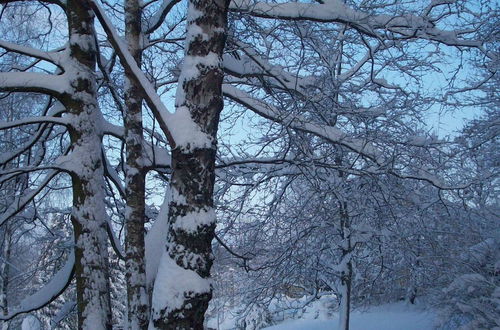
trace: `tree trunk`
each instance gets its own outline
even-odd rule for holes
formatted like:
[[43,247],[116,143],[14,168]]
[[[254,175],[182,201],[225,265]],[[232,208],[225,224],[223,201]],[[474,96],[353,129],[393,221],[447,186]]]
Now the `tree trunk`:
[[[3,225],[3,238],[2,247],[2,260],[0,260],[0,305],[1,309],[4,316],[8,315],[8,289],[10,276],[11,248],[10,222]],[[9,321],[3,321],[1,329],[3,330],[7,330],[9,326]]]
[[352,263],[352,252],[353,250],[351,242],[351,234],[349,216],[347,212],[347,207],[346,203],[341,203],[342,205],[340,209],[341,225],[341,229],[343,241],[341,263],[341,295],[339,317],[339,330],[349,330],[351,297],[352,277],[353,270]]
[[[339,200],[340,232],[342,239],[341,249],[340,274],[340,280],[341,284],[340,293],[339,324],[339,330],[349,330],[350,324],[351,292],[353,272],[352,261],[352,254],[354,249],[352,245],[352,241],[351,220],[349,215],[347,202]],[[343,153],[342,149],[338,149],[339,153],[335,160],[335,164],[339,166],[343,164]],[[336,72],[340,75],[341,71],[341,65],[342,47],[339,57],[339,64]],[[342,180],[346,180],[344,170],[339,170],[339,178]],[[336,98],[338,103],[338,92]]]
[[[213,258],[211,246],[215,228],[215,213],[213,207],[213,191],[215,175],[216,136],[220,112],[224,106],[221,91],[223,75],[221,59],[226,37],[227,11],[229,0],[190,0],[188,7],[188,28],[184,64],[179,81],[176,103],[176,114],[177,118],[194,122],[199,131],[190,132],[185,136],[173,135],[177,138],[175,147],[172,152],[172,173],[171,188],[172,196],[169,213],[169,232],[166,252],[161,260],[153,294],[153,326],[160,329],[203,329],[204,315],[212,295],[212,289],[209,279]],[[201,141],[197,137],[204,135],[208,138]]]
[[70,90],[63,96],[62,100],[71,116],[72,122],[69,130],[72,149],[69,164],[64,164],[71,173],[73,192],[73,208],[71,219],[74,227],[75,245],[75,269],[77,293],[78,329],[112,329],[109,287],[109,278],[106,221],[106,212],[104,206],[104,175],[101,148],[102,131],[101,126],[101,115],[97,103],[95,68],[97,54],[94,35],[93,14],[88,1],[76,0],[68,0],[67,11],[70,42],[70,54],[68,58],[73,71],[69,83]]
[[[126,238],[125,242],[126,256],[126,273],[128,317],[128,328],[134,330],[147,329],[149,320],[149,299],[147,295],[145,267],[145,231],[144,227],[145,219],[145,172],[143,164],[143,153],[142,96],[138,86],[139,82],[126,72],[125,83],[125,119],[126,159],[126,187],[125,196],[127,208],[125,217],[126,225]],[[141,42],[141,9],[139,0],[125,0],[125,33],[129,50],[140,68],[142,55]]]
[[[1,248],[0,271],[0,306],[3,316],[8,316],[9,306],[8,292],[10,277],[10,269],[12,245],[12,241],[11,222],[5,222],[0,228],[2,235],[0,244]],[[11,204],[15,202],[15,198],[18,181],[19,179],[10,182],[4,183],[0,195],[0,211],[5,212]],[[2,138],[14,145],[15,143],[13,130],[9,130]],[[14,120],[13,111],[14,103],[6,109],[6,111],[8,120]],[[9,327],[9,321],[1,321],[1,330],[7,330]]]

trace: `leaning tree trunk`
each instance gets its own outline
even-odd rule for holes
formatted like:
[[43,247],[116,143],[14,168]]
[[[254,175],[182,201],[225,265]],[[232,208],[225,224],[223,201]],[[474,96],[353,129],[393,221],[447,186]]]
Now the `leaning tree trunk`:
[[215,213],[213,207],[213,192],[215,175],[216,137],[220,113],[223,107],[222,90],[223,71],[221,59],[226,37],[226,32],[228,0],[190,0],[188,6],[188,17],[186,52],[179,82],[176,101],[176,119],[185,127],[191,127],[190,131],[173,133],[176,145],[172,152],[172,171],[171,187],[172,197],[169,212],[169,229],[167,249],[160,263],[153,294],[153,317],[152,322],[155,328],[164,329],[203,329],[204,315],[212,295],[212,289],[209,279],[213,258],[211,246],[215,228]]
[[67,0],[67,12],[70,42],[69,43],[70,52],[68,59],[69,88],[62,98],[62,102],[66,106],[72,121],[69,130],[71,142],[71,153],[68,163],[62,162],[71,174],[73,191],[73,208],[71,218],[74,227],[75,245],[75,268],[77,295],[78,329],[108,329],[112,328],[109,287],[109,279],[106,224],[106,215],[104,207],[104,177],[101,149],[102,130],[101,125],[101,116],[97,101],[95,66],[97,53],[96,49],[93,16],[88,0]]
[[[143,158],[143,152],[142,97],[139,86],[139,82],[127,71],[125,79],[125,119],[126,159],[126,188],[125,195],[127,210],[125,217],[126,225],[126,237],[125,241],[128,320],[128,329],[139,330],[148,328],[149,316],[149,299],[147,293],[145,267],[145,172]],[[141,9],[139,0],[125,0],[125,34],[129,50],[139,67],[141,64],[142,51],[141,46]]]

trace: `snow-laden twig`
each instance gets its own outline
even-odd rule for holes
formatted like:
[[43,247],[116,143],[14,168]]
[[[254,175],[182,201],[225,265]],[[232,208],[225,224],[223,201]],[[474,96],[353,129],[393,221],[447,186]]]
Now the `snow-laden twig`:
[[161,5],[159,9],[155,12],[153,16],[152,16],[143,23],[142,32],[146,34],[150,34],[160,27],[164,20],[167,15],[176,4],[180,2],[180,0],[163,0]]
[[339,129],[335,127],[313,123],[297,115],[293,115],[287,116],[272,106],[254,98],[247,93],[231,85],[223,84],[223,91],[224,95],[264,117],[292,128],[301,130],[322,137],[331,142],[342,145],[362,155],[378,164],[382,165],[383,161],[382,156],[369,142],[349,137]]
[[67,125],[70,123],[67,119],[58,117],[46,116],[41,116],[37,117],[30,117],[12,121],[0,121],[0,130],[17,127],[25,125],[33,124],[38,123],[53,123],[63,125]]
[[383,40],[387,40],[389,36],[376,30],[390,31],[405,38],[415,38],[431,40],[451,46],[462,46],[482,49],[482,42],[477,40],[468,40],[459,37],[471,31],[449,31],[436,28],[434,24],[430,22],[428,17],[412,15],[402,15],[396,16],[380,14],[373,14],[353,9],[339,0],[333,0],[318,4],[291,2],[280,3],[254,2],[250,0],[233,0],[230,6],[231,10],[239,12],[246,12],[257,17],[290,20],[307,20],[321,22],[333,22],[347,24],[364,34]]
[[37,49],[25,46],[12,43],[2,40],[0,40],[0,48],[20,54],[28,56],[47,61],[56,65],[60,67],[63,56],[62,54],[56,51],[47,52]]
[[12,310],[6,315],[0,315],[0,320],[7,321],[5,320],[10,320],[16,316],[23,313],[28,313],[32,311],[37,310],[47,305],[56,299],[68,286],[73,278],[75,261],[75,256],[73,251],[69,255],[65,265],[57,272],[49,282],[36,292],[34,294],[24,298],[20,303],[18,307]]
[[56,175],[61,172],[55,170],[51,170],[46,176],[36,189],[29,190],[24,192],[23,197],[19,196],[0,216],[0,226],[4,224],[7,220],[14,216],[18,213],[23,210],[23,208],[35,198]]

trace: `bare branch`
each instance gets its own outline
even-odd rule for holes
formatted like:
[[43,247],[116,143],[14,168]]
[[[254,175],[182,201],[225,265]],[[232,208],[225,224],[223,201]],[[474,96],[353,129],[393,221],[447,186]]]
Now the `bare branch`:
[[69,285],[70,284],[74,274],[75,258],[74,252],[71,252],[69,255],[65,265],[59,270],[49,282],[38,291],[32,295],[25,298],[21,301],[19,306],[7,315],[0,315],[0,320],[6,321],[10,320],[20,314],[27,313],[43,308],[49,304],[62,294]]

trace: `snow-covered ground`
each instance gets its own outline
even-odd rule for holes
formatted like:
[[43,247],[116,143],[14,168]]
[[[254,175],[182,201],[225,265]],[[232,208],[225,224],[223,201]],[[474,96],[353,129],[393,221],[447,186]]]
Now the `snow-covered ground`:
[[[226,330],[244,328],[254,330],[260,329],[275,330],[338,330],[338,314],[335,310],[337,306],[337,301],[334,295],[326,295],[317,300],[307,303],[307,297],[296,299],[287,298],[275,299],[266,309],[256,305],[250,310],[242,313],[241,307],[236,307],[224,309],[224,313],[214,313],[208,322],[209,329]],[[437,313],[405,302],[395,303],[355,310],[351,314],[350,330],[431,330],[436,328]]]
[[[432,312],[419,310],[413,306],[409,306],[404,303],[398,303],[370,308],[364,311],[354,311],[351,315],[350,330],[430,330],[435,328],[434,324],[436,315]],[[303,319],[286,321],[278,325],[264,328],[268,330],[334,330],[338,328],[338,318],[336,314],[333,319]]]

